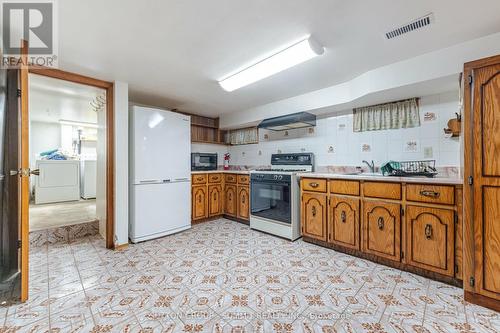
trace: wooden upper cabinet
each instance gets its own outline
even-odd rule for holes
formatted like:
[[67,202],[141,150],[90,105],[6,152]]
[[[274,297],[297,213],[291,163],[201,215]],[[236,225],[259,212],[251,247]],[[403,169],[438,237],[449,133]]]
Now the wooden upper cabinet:
[[233,216],[233,217],[237,216],[237,189],[236,185],[226,184],[225,187],[225,196],[224,194],[225,199],[224,212],[226,215]]
[[331,194],[329,204],[329,216],[328,237],[328,241],[334,244],[358,250],[360,249],[359,238],[359,215],[360,199],[356,198],[344,197]]
[[411,265],[446,275],[450,276],[454,276],[454,218],[455,212],[452,210],[408,205],[406,211],[406,223],[407,263]]
[[[464,259],[464,287],[467,291],[487,299],[482,305],[489,306],[500,312],[500,157],[500,55],[465,64],[464,75],[473,82],[465,85],[463,121],[464,119],[465,177],[473,177],[473,186],[464,186]],[[469,299],[466,293],[466,300],[478,302],[474,299]]]
[[400,204],[389,203],[381,201],[372,201],[364,200],[363,217],[363,251],[382,257],[400,262],[401,254],[401,208]]
[[203,185],[199,186],[192,186],[192,220],[196,220],[203,219],[208,217],[208,207],[207,186]]
[[247,186],[238,186],[237,191],[238,191],[237,195],[237,217],[244,220],[248,220],[249,219],[250,209],[250,204],[249,187]]
[[222,213],[223,196],[222,187],[221,185],[209,185],[208,188],[208,202],[209,214],[208,214],[210,217],[215,216],[221,215]]
[[327,197],[325,194],[307,193],[303,193],[302,197],[301,218],[302,235],[327,242]]

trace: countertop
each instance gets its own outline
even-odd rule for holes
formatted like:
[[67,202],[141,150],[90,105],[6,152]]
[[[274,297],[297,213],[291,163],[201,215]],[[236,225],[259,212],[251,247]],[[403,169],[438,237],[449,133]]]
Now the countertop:
[[338,179],[353,180],[376,181],[410,183],[440,184],[460,185],[463,184],[463,179],[456,177],[440,177],[438,176],[433,178],[423,177],[404,177],[382,176],[375,176],[359,174],[360,175],[348,175],[344,174],[328,173],[312,172],[310,173],[299,173],[297,176],[307,178],[319,178]]
[[212,170],[208,171],[191,171],[191,174],[202,174],[215,173],[219,173],[236,174],[249,174],[250,172],[250,170]]

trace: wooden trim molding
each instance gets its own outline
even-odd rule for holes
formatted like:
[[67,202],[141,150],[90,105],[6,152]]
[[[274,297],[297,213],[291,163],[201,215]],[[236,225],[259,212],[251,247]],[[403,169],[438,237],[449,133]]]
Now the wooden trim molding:
[[109,82],[74,73],[64,71],[59,69],[32,66],[28,69],[30,73],[53,78],[81,84],[92,86],[106,90],[106,206],[106,247],[109,249],[117,248],[114,245],[114,237],[115,233],[114,222],[115,211],[114,192],[114,182],[115,160],[114,155],[115,151],[114,138],[114,86],[113,82]]
[[[20,220],[19,231],[21,242],[20,260],[21,272],[21,293],[20,298],[22,302],[28,301],[29,293],[29,202],[30,198],[29,183],[29,175],[22,175],[19,179],[20,187]],[[21,57],[22,61],[22,65],[19,72],[19,86],[21,91],[20,110],[20,121],[19,125],[20,132],[19,153],[21,170],[29,170],[29,106],[28,65],[28,41],[22,39]]]
[[500,312],[500,302],[491,298],[482,295],[477,293],[472,292],[465,290],[464,293],[464,297],[465,301],[485,307],[489,308],[495,311]]

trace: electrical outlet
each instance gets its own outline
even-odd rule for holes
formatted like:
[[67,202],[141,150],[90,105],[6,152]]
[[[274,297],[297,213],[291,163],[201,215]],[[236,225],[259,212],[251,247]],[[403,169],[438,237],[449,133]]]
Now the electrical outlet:
[[431,147],[424,147],[424,158],[433,158],[433,148]]

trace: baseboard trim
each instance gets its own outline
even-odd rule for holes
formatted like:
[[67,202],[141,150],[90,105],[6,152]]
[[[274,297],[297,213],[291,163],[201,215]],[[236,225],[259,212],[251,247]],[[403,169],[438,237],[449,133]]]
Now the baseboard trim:
[[409,272],[415,274],[461,288],[463,287],[463,282],[453,277],[446,276],[438,273],[432,272],[388,259],[379,257],[375,255],[364,253],[360,251],[346,248],[333,244],[307,237],[308,236],[302,236],[304,241],[335,250],[336,251],[364,259],[386,266]]
[[464,298],[467,302],[485,307],[491,309],[495,311],[500,312],[500,300],[496,300],[479,294],[468,291],[464,291]]
[[121,251],[127,249],[129,245],[129,243],[124,243],[126,244],[115,245],[114,248],[115,251]]
[[236,217],[227,215],[217,215],[219,216],[215,216],[203,219],[197,220],[192,220],[192,225],[208,222],[222,218],[223,218],[237,222],[247,225],[249,225],[250,222],[247,220],[240,219]]

